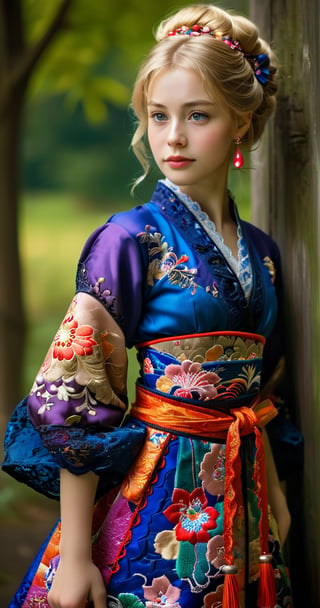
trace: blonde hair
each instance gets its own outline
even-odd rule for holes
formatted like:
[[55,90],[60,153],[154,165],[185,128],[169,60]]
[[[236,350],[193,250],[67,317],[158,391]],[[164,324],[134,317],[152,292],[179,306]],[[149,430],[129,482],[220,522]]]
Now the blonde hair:
[[[131,143],[134,151],[144,170],[144,174],[136,183],[142,180],[147,174],[150,166],[148,150],[145,140],[147,128],[147,95],[151,80],[162,71],[177,67],[195,70],[201,75],[207,92],[215,98],[219,96],[228,107],[232,115],[237,116],[251,111],[252,117],[250,127],[244,138],[245,143],[250,147],[259,140],[263,132],[265,125],[275,106],[275,97],[277,89],[275,57],[270,47],[259,35],[258,28],[247,18],[230,13],[213,5],[197,4],[183,8],[170,17],[161,22],[156,31],[155,37],[157,42],[140,68],[133,91],[132,105],[138,124]],[[268,81],[263,85],[259,82],[249,61],[238,51],[231,48],[221,40],[207,34],[199,36],[181,35],[168,36],[168,34],[182,26],[186,26],[190,28],[195,25],[208,26],[210,30],[223,36],[227,36],[238,42],[246,54],[256,56],[263,53],[269,57],[270,63],[269,67],[270,73]]]

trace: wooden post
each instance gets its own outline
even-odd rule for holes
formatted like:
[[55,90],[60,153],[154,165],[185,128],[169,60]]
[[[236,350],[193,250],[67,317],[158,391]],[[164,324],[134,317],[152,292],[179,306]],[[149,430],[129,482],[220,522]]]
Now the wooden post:
[[259,26],[262,35],[273,41],[280,67],[278,105],[275,117],[261,146],[252,156],[253,221],[271,234],[279,244],[282,256],[286,311],[288,380],[290,384],[289,398],[293,408],[293,414],[304,435],[305,441],[305,463],[303,477],[289,480],[288,493],[293,522],[289,543],[290,568],[294,592],[295,606],[320,606],[320,420],[320,185],[320,121],[319,110],[320,88],[320,3],[316,0],[251,0],[251,16]]

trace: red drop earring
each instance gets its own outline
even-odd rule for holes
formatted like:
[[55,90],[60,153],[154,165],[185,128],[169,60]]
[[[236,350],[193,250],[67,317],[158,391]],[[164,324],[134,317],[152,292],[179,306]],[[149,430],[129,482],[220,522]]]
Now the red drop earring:
[[241,139],[239,136],[236,141],[236,145],[237,145],[233,159],[233,164],[235,168],[241,168],[243,165],[244,160],[240,148]]

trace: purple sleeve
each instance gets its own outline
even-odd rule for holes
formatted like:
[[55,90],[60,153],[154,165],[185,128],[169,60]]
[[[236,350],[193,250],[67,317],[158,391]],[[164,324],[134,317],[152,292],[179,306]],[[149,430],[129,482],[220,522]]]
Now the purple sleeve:
[[140,248],[136,239],[119,224],[109,222],[94,232],[85,245],[79,261],[76,286],[77,292],[86,292],[97,298],[120,326],[126,338],[126,345],[130,347],[141,315],[143,294],[144,276],[145,268]]
[[[112,346],[98,325],[84,315],[84,311],[76,297],[71,304],[26,403],[30,421],[41,437],[43,450],[49,452],[57,467],[64,467],[79,475],[91,470],[102,477],[111,478],[115,469],[117,481],[129,467],[135,454],[141,445],[145,431],[141,428],[118,428],[124,416],[124,411],[110,404],[102,375],[106,373],[104,363],[110,355],[105,354],[104,348]],[[79,263],[77,277],[77,292],[85,292],[97,298],[123,330],[127,345],[131,345],[141,315],[145,267],[138,243],[135,237],[136,227],[133,222],[132,235],[114,220],[95,230],[84,246]],[[116,395],[125,402],[126,396]],[[117,462],[121,463],[120,471]]]

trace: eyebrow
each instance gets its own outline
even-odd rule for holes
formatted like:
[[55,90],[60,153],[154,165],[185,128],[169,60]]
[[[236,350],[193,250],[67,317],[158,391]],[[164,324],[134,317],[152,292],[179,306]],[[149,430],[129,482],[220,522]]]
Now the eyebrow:
[[[207,106],[210,105],[214,105],[215,102],[210,100],[192,100],[194,101],[187,102],[183,104],[183,107],[189,107],[203,105]],[[153,105],[152,106],[161,108],[166,107],[166,104],[162,104],[158,102],[151,100],[146,104],[149,106]]]

